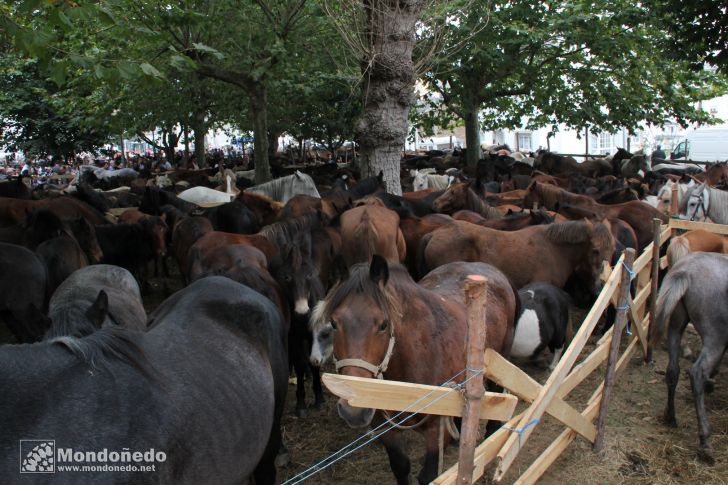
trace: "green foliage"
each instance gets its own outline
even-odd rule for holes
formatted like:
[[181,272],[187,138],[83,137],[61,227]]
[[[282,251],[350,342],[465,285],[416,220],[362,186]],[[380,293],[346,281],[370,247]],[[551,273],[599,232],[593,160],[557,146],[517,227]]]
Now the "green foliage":
[[0,146],[6,146],[13,150],[21,150],[31,156],[48,156],[66,158],[77,152],[94,149],[104,144],[109,138],[108,127],[99,122],[94,106],[87,102],[87,96],[91,94],[90,87],[81,82],[74,82],[60,89],[56,84],[55,79],[50,79],[43,75],[39,69],[37,61],[23,59],[8,52],[0,56]]
[[711,121],[710,115],[695,108],[695,102],[724,92],[725,83],[709,71],[690,71],[686,62],[670,59],[665,52],[665,35],[659,27],[662,21],[644,5],[624,0],[605,2],[534,2],[519,0],[507,2],[477,3],[477,7],[462,13],[455,18],[446,34],[446,45],[460,46],[459,50],[445,49],[445,55],[436,58],[425,78],[428,87],[440,96],[426,101],[430,125],[451,122],[454,117],[464,118],[467,113],[484,110],[480,120],[485,129],[520,127],[525,119],[531,128],[563,124],[575,128],[591,127],[596,130],[614,131],[622,127],[634,130],[644,121],[654,124],[675,120],[679,123]]

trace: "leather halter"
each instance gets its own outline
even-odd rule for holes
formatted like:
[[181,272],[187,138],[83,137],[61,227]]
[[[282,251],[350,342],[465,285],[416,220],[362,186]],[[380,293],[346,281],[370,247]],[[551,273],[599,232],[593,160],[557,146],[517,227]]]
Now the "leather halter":
[[344,367],[358,367],[370,372],[378,379],[383,379],[383,373],[386,371],[393,352],[396,339],[394,335],[394,324],[390,321],[389,325],[390,329],[390,334],[388,346],[386,353],[381,363],[377,366],[374,365],[362,359],[356,358],[348,358],[339,360],[333,355],[335,366],[337,372]]
[[696,194],[691,195],[691,197],[695,197],[699,199],[700,205],[696,207],[690,219],[690,221],[695,221],[695,219],[697,215],[698,210],[701,208],[703,209],[703,217],[707,219],[707,207],[705,207],[705,201],[702,193],[698,195]]

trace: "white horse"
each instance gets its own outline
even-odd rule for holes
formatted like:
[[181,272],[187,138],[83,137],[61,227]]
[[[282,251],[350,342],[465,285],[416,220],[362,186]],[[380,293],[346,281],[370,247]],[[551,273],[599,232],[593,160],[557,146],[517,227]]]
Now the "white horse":
[[647,196],[646,201],[663,213],[670,215],[671,202],[672,198],[672,188],[677,186],[678,190],[678,205],[681,202],[688,188],[695,186],[695,182],[691,179],[688,184],[679,183],[668,180],[664,186],[659,189],[657,196]]
[[186,190],[177,195],[178,197],[183,200],[202,206],[213,204],[218,204],[227,203],[233,200],[237,195],[219,191],[203,186],[197,186]]
[[695,221],[699,221],[704,222],[708,220],[720,224],[728,224],[728,192],[712,187],[703,183],[687,189],[684,196],[680,202],[680,218]]
[[260,193],[285,204],[289,199],[296,195],[308,195],[319,198],[321,197],[312,178],[306,174],[296,170],[295,174],[280,178],[246,189],[245,191]]
[[425,171],[432,169],[425,169],[421,170],[410,170],[410,173],[413,178],[413,191],[418,191],[430,188],[434,188],[439,190],[448,188],[454,181],[455,177],[451,175],[439,175],[435,173],[429,173]]

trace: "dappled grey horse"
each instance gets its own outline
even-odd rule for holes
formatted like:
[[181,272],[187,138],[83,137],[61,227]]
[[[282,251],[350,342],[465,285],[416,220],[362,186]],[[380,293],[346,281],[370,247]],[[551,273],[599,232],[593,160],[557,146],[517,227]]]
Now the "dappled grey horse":
[[146,330],[146,313],[143,306],[139,285],[133,275],[126,269],[112,265],[100,264],[82,268],[72,273],[58,288],[51,297],[49,304],[49,314],[52,324],[46,335],[46,339],[64,335],[78,337],[89,335],[104,326],[119,326],[137,330]]
[[[86,482],[198,484],[203,483],[245,483],[253,476],[258,484],[275,484],[274,461],[280,438],[278,423],[287,384],[287,367],[284,334],[279,313],[267,298],[240,284],[221,276],[201,279],[170,297],[153,313],[149,332],[140,332],[118,327],[103,328],[83,338],[65,336],[30,345],[0,345],[0,388],[4,394],[0,401],[0,478],[17,478],[19,463],[37,468],[45,451],[31,449],[19,455],[19,440],[55,440],[55,449],[72,449],[79,452],[116,452],[117,460],[107,465],[139,465],[136,461],[118,459],[124,450],[131,453],[155,450],[154,472],[114,471],[65,472],[32,477],[45,483],[77,483]],[[98,461],[72,464],[105,465]]]
[[320,198],[320,195],[312,178],[306,174],[296,170],[294,174],[276,179],[265,183],[248,188],[244,191],[260,193],[277,201],[285,203],[291,198],[296,195],[308,195]]
[[709,464],[714,462],[713,450],[709,441],[710,429],[705,406],[704,393],[713,389],[712,377],[717,373],[720,362],[728,344],[728,308],[725,304],[725,299],[728,294],[728,256],[714,253],[692,253],[679,260],[664,279],[659,293],[655,323],[650,330],[648,360],[654,347],[660,338],[668,321],[667,345],[669,358],[666,374],[668,396],[664,417],[666,424],[676,427],[675,408],[675,391],[679,377],[680,342],[688,322],[692,322],[702,340],[702,347],[699,355],[689,372],[698,421],[700,444],[698,456]]

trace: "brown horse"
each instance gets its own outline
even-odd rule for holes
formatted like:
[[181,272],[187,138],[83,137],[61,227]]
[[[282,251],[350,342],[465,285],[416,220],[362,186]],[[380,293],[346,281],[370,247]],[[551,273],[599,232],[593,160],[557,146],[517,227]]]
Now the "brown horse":
[[581,273],[594,283],[595,294],[601,289],[600,274],[604,263],[611,261],[615,249],[614,240],[605,224],[577,221],[546,225],[531,226],[517,231],[499,231],[460,221],[456,221],[424,237],[420,249],[420,272],[455,261],[479,261],[492,264],[505,273],[518,288],[537,281],[548,282],[562,289],[571,275],[576,272]]
[[[327,353],[332,353],[338,361],[336,367],[340,374],[372,378],[382,376],[386,379],[432,385],[441,385],[448,381],[462,382],[465,365],[464,352],[467,323],[463,285],[467,275],[483,275],[489,280],[486,313],[486,346],[508,357],[512,343],[517,302],[517,294],[506,277],[494,267],[480,263],[455,263],[438,268],[417,284],[402,265],[389,265],[382,256],[374,255],[371,264],[357,264],[351,270],[351,275],[331,291],[320,306],[313,327],[318,343],[321,335],[326,336]],[[425,436],[426,450],[424,465],[418,476],[419,483],[429,483],[437,476],[439,420],[426,414],[412,421],[421,421],[416,430]],[[398,484],[409,484],[410,461],[403,448],[401,428],[394,428],[379,438],[388,453],[390,465]],[[337,405],[339,414],[351,427],[376,426],[386,421],[386,415],[371,409],[352,408],[342,398]],[[445,432],[444,438],[446,447],[451,437]]]
[[[460,220],[487,227],[504,231],[512,231],[522,229],[531,225],[548,224],[552,223],[556,221],[555,215],[543,209],[534,211],[530,210],[508,211],[502,219],[485,219],[478,215],[470,211],[459,211],[453,214],[453,219]],[[567,218],[560,217],[559,222],[565,221]]]
[[[402,232],[399,227],[400,219],[399,214],[380,205],[365,204],[348,210],[341,215],[340,220],[342,247],[342,255],[347,266],[360,262],[369,262],[374,254],[383,255],[389,262],[401,262],[405,260],[407,248]],[[373,198],[373,202],[379,200]]]
[[525,202],[526,206],[530,206],[534,203],[538,203],[551,210],[557,211],[561,205],[572,205],[591,210],[601,219],[621,219],[632,227],[637,237],[637,250],[641,252],[652,240],[652,221],[656,218],[665,223],[669,222],[667,216],[645,202],[638,200],[634,200],[623,203],[611,205],[600,204],[589,197],[575,194],[559,188],[535,182],[529,187]]
[[406,255],[405,264],[412,275],[418,275],[417,270],[417,252],[420,242],[425,235],[430,233],[440,227],[453,222],[453,218],[444,214],[429,214],[420,218],[414,217],[402,218],[400,222],[400,228],[406,243]]
[[87,204],[73,197],[64,196],[50,199],[34,200],[28,200],[0,197],[0,226],[4,227],[6,226],[23,223],[30,212],[40,209],[47,209],[65,221],[73,220],[78,217],[83,217],[90,222],[95,225],[107,224],[109,221],[105,219],[104,215]]
[[172,240],[171,244],[172,252],[177,262],[184,279],[188,282],[188,267],[187,263],[189,251],[193,244],[205,234],[214,230],[211,222],[207,218],[199,216],[194,216],[180,220],[172,229]]
[[282,203],[274,200],[262,194],[243,191],[238,194],[237,199],[243,202],[256,216],[261,226],[265,226],[274,222],[278,219],[280,213],[283,207]]
[[671,239],[667,254],[669,265],[671,268],[679,259],[692,252],[707,252],[728,254],[728,238],[717,234],[702,230],[693,230]]
[[433,209],[437,212],[451,214],[460,210],[469,210],[478,214],[487,219],[496,219],[502,217],[502,213],[497,209],[491,206],[477,195],[470,183],[464,182],[451,185],[446,191],[433,202]]

